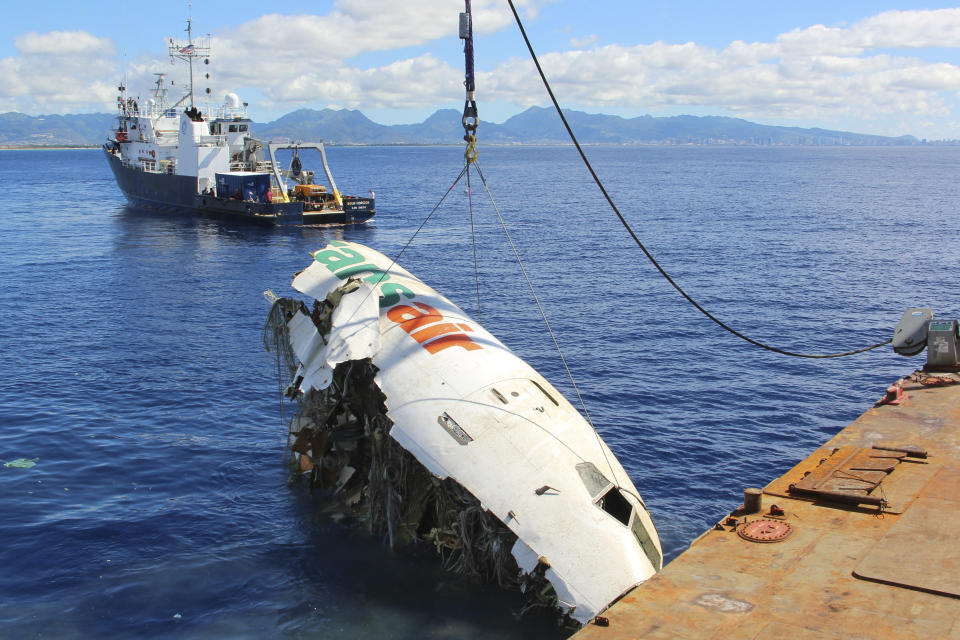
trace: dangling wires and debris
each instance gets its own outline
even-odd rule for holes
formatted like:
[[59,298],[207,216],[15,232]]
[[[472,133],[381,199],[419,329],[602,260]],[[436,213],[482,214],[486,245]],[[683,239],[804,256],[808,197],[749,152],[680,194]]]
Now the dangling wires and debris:
[[[305,385],[300,364],[293,351],[289,324],[299,313],[309,317],[322,339],[330,338],[333,313],[344,296],[357,290],[360,280],[353,278],[308,309],[305,303],[288,298],[271,297],[273,302],[264,331],[264,346],[276,355],[286,398],[297,400],[298,410],[289,423],[288,458],[293,479],[302,479],[312,492],[320,490],[334,503],[340,516],[364,523],[372,534],[385,536],[391,548],[400,548],[416,541],[432,543],[442,558],[444,568],[459,575],[498,582],[503,587],[520,588],[524,582],[510,550],[517,536],[481,507],[478,500],[451,478],[438,479],[389,436],[392,426],[384,403],[385,397],[375,380],[378,370],[369,358],[336,364],[328,387],[321,389]],[[545,581],[528,590],[535,597],[546,585]],[[552,603],[530,600],[527,607]]]
[[312,303],[269,295],[272,304],[264,332],[264,345],[277,354],[284,395],[298,404],[289,426],[290,473],[320,495],[340,516],[362,524],[397,548],[414,542],[434,546],[449,572],[494,582],[523,592],[523,608],[546,608],[583,624],[624,591],[654,574],[662,566],[662,552],[650,516],[628,476],[584,418],[547,381],[449,301],[377,251],[352,243],[337,240],[313,255],[314,262],[294,278],[293,288],[313,299]]

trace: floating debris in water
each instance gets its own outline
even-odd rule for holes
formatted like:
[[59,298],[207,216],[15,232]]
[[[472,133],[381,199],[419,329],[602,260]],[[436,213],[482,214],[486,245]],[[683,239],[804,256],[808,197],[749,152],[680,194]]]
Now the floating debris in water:
[[24,458],[20,458],[6,463],[5,462],[4,467],[9,468],[22,468],[27,469],[31,468],[36,465],[39,458],[28,459]]
[[339,513],[365,523],[373,534],[386,537],[392,549],[415,543],[433,545],[446,569],[458,575],[490,581],[523,592],[524,610],[549,606],[580,623],[588,622],[628,589],[652,576],[662,565],[660,543],[647,510],[623,468],[586,420],[540,375],[445,298],[376,251],[354,243],[336,241],[314,254],[314,263],[294,278],[293,287],[313,299],[311,303],[266,294],[272,305],[264,331],[264,345],[276,355],[283,394],[299,406],[288,427],[291,474],[336,502]]

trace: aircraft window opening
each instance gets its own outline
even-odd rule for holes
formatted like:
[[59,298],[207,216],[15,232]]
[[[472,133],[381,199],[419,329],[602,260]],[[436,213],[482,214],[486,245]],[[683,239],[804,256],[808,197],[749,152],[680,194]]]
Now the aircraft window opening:
[[592,462],[580,462],[575,467],[595,505],[606,512],[626,526],[630,526],[630,519],[633,512],[633,506],[625,497],[618,487],[605,477]]
[[580,462],[575,467],[591,498],[594,502],[613,485],[599,470],[592,462]]
[[626,499],[617,487],[613,487],[595,504],[626,526],[630,525],[630,518],[632,511],[632,506]]
[[632,532],[646,555],[656,570],[662,566],[662,557],[652,540],[649,533],[645,527],[636,510],[633,515],[633,520],[630,526]]

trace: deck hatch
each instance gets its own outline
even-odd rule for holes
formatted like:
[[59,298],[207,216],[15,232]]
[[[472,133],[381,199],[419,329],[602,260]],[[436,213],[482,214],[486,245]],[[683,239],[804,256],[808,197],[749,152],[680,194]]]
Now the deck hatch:
[[803,478],[789,486],[789,494],[796,496],[824,499],[855,504],[883,505],[885,501],[881,491],[873,493],[890,472],[907,456],[907,452],[855,447],[843,447],[835,450],[831,456],[822,460],[820,465],[805,474]]

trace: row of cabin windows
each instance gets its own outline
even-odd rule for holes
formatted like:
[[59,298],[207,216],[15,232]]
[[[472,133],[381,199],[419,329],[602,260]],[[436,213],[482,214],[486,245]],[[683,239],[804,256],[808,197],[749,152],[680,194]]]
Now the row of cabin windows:
[[[248,132],[248,124],[229,124],[227,130],[228,133],[244,132]],[[223,128],[223,123],[210,123],[210,135],[219,135],[224,133]]]

